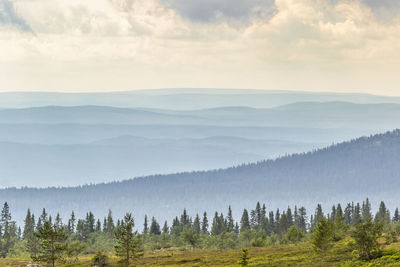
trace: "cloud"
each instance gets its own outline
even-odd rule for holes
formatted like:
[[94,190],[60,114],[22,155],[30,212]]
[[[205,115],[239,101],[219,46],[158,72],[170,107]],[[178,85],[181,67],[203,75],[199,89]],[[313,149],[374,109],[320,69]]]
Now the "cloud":
[[263,18],[270,17],[275,11],[274,0],[201,0],[203,1],[195,0],[163,0],[163,3],[179,12],[179,14],[188,19],[195,22],[206,23],[212,23],[226,20],[235,22],[238,21],[248,23],[257,18]]
[[23,18],[20,17],[17,13],[13,4],[13,3],[8,0],[0,0],[0,25],[12,26],[17,28],[23,31],[31,32],[31,28],[30,27]]
[[[400,81],[397,74],[397,67],[400,63],[400,17],[393,15],[388,19],[379,17],[378,10],[396,9],[396,2],[379,3],[366,0],[277,0],[273,1],[249,0],[50,0],[14,0],[12,7],[14,14],[17,6],[19,18],[35,32],[35,36],[11,29],[0,31],[0,48],[6,52],[0,59],[0,78],[9,82],[10,88],[23,88],[21,79],[9,79],[20,72],[33,79],[30,85],[42,88],[100,88],[111,87],[117,90],[150,87],[244,87],[282,89],[323,89],[329,86],[364,86],[378,91],[378,82],[384,81],[394,89]],[[365,84],[365,78],[354,78],[358,75],[371,77],[375,74],[377,82]],[[328,77],[332,82],[327,82],[321,77]],[[43,76],[47,72],[53,74]]]

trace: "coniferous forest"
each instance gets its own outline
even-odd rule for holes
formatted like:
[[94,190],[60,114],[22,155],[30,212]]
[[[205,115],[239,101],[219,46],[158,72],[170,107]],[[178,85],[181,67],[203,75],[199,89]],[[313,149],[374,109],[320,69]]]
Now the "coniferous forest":
[[[326,210],[318,203],[314,210],[308,211],[302,206],[288,207],[284,210],[273,210],[258,201],[253,209],[244,209],[241,214],[234,215],[230,206],[224,211],[217,211],[213,214],[191,214],[186,208],[171,221],[159,221],[146,215],[143,222],[135,221],[134,214],[127,212],[123,218],[115,218],[111,210],[102,218],[97,218],[89,211],[84,218],[76,217],[73,210],[68,218],[63,218],[58,214],[47,214],[45,207],[40,214],[33,214],[28,208],[23,225],[18,225],[12,218],[12,208],[5,202],[1,211],[1,239],[0,256],[9,260],[24,258],[44,266],[130,266],[136,264],[158,264],[147,259],[149,254],[182,252],[205,251],[228,251],[241,250],[242,254],[236,263],[245,267],[252,259],[248,250],[267,248],[293,249],[293,247],[308,248],[313,254],[322,258],[329,254],[333,264],[337,246],[341,249],[341,257],[335,260],[342,262],[346,257],[346,253],[350,255],[347,260],[349,264],[366,263],[380,261],[389,263],[397,262],[400,256],[400,250],[394,250],[400,231],[400,216],[398,208],[391,212],[382,200],[373,214],[369,198],[360,203],[337,204]],[[298,263],[302,264],[300,257]]]

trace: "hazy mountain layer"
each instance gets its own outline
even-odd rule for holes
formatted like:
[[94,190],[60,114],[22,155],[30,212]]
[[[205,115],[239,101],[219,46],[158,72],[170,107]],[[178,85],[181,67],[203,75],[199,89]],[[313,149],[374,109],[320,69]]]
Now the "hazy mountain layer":
[[185,207],[190,207],[190,213],[199,212],[206,209],[210,212],[226,208],[229,204],[233,205],[236,216],[243,206],[253,206],[257,199],[277,207],[293,203],[304,205],[321,201],[324,205],[333,201],[361,200],[368,196],[375,202],[380,199],[384,199],[390,208],[398,199],[398,188],[400,188],[400,130],[395,131],[370,137],[361,138],[312,152],[288,156],[278,159],[221,170],[214,171],[153,176],[113,183],[71,188],[29,189],[10,189],[0,190],[0,198],[9,201],[18,218],[22,218],[24,212],[30,206],[37,214],[41,207],[47,207],[50,212],[75,210],[79,215],[91,209],[101,217],[112,206],[115,214],[120,215],[128,210],[133,211],[140,222],[145,213],[167,219],[180,211]]
[[140,125],[191,125],[251,127],[253,126],[278,127],[323,128],[383,129],[394,128],[400,124],[400,104],[356,104],[344,102],[330,102],[324,103],[309,102],[305,103],[299,103],[267,109],[258,109],[243,107],[230,107],[200,110],[181,111],[119,108],[94,106],[62,107],[49,107],[18,109],[10,109],[0,110],[0,124],[64,124],[68,123],[85,124],[117,124]]
[[400,103],[400,97],[389,97],[364,94],[351,94],[321,93],[286,91],[256,90],[209,89],[163,89],[159,90],[147,90],[123,92],[105,93],[66,93],[32,92],[0,93],[0,108],[23,108],[37,106],[59,105],[64,106],[91,105],[122,107],[140,107],[170,109],[200,109],[230,106],[247,106],[257,108],[269,108],[296,102],[313,101],[321,102],[336,101],[345,101],[357,103]]

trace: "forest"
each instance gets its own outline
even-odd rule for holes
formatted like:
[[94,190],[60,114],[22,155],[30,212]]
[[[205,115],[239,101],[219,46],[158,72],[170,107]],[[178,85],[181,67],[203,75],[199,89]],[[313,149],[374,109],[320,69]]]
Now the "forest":
[[[333,206],[329,212],[324,212],[321,204],[317,204],[315,210],[309,212],[303,207],[293,206],[283,210],[267,210],[266,205],[257,202],[253,210],[244,209],[239,219],[235,221],[230,205],[225,214],[220,211],[210,215],[206,213],[192,215],[185,209],[171,221],[161,221],[145,216],[143,225],[135,225],[134,215],[127,212],[123,218],[114,218],[111,209],[104,218],[95,218],[92,212],[88,212],[84,218],[77,218],[72,210],[70,217],[63,220],[59,214],[49,215],[44,208],[37,217],[28,208],[23,226],[18,225],[12,218],[10,206],[5,202],[2,209],[0,221],[1,231],[0,255],[5,260],[0,260],[0,264],[11,267],[13,262],[33,262],[47,266],[121,266],[146,265],[142,260],[152,254],[152,260],[157,260],[157,253],[171,252],[170,257],[174,258],[174,253],[199,253],[217,251],[224,253],[237,250],[241,251],[235,264],[243,266],[251,265],[252,260],[248,249],[254,253],[254,249],[279,247],[287,249],[294,245],[299,249],[310,248],[315,258],[323,258],[338,245],[343,249],[351,252],[350,262],[390,261],[400,259],[400,248],[389,250],[385,247],[397,244],[400,231],[400,215],[397,207],[392,214],[382,200],[375,214],[372,213],[371,203],[368,198],[360,204],[352,202],[345,205],[338,204]],[[264,263],[268,264],[268,258]]]

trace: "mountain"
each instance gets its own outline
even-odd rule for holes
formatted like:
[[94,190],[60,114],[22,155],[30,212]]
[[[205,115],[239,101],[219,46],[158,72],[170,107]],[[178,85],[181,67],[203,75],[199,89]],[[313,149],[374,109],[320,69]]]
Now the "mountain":
[[356,139],[321,149],[245,165],[219,170],[150,176],[118,182],[67,188],[50,188],[42,189],[24,188],[20,189],[12,188],[0,190],[0,198],[9,202],[16,218],[21,219],[29,206],[38,214],[43,206],[51,213],[65,210],[64,218],[68,211],[75,210],[76,214],[82,215],[91,209],[99,216],[105,215],[109,207],[113,207],[114,214],[119,216],[126,211],[133,211],[139,225],[145,213],[151,216],[156,214],[160,218],[170,218],[186,207],[190,207],[189,213],[201,212],[205,209],[211,214],[216,210],[224,210],[231,204],[237,218],[244,207],[251,207],[259,200],[275,207],[285,208],[284,205],[297,203],[309,207],[318,201],[327,207],[339,199],[343,202],[353,200],[361,200],[369,196],[373,203],[383,200],[391,207],[398,203],[398,189],[400,185],[400,129],[390,132]]
[[54,106],[20,109],[6,109],[0,110],[0,124],[65,124],[69,123],[84,124],[113,124],[136,125],[190,125],[252,127],[291,127],[316,128],[388,129],[395,127],[400,124],[400,104],[357,104],[345,102],[328,102],[324,103],[314,102],[306,102],[265,109],[258,109],[246,107],[230,107],[196,110],[176,110],[120,108],[99,106],[87,106],[65,107]]
[[110,106],[126,108],[135,108],[139,107],[169,109],[178,109],[182,110],[193,109],[205,109],[218,107],[235,106],[247,106],[255,108],[269,108],[296,102],[322,102],[341,101],[359,103],[396,103],[400,104],[400,97],[392,97],[371,95],[367,94],[322,93],[287,91],[259,90],[209,89],[204,88],[192,89],[187,88],[181,89],[141,90],[134,91],[101,93],[63,93],[41,92],[12,92],[0,93],[0,108],[22,108],[44,106],[78,106],[92,105],[103,106]]
[[100,140],[92,143],[63,145],[53,144],[29,144],[6,142],[0,142],[0,167],[1,171],[0,182],[3,186],[35,186],[39,187],[54,186],[71,186],[89,183],[96,183],[128,179],[133,177],[161,173],[172,173],[186,171],[203,170],[234,166],[246,162],[253,162],[276,157],[285,153],[306,151],[323,145],[315,143],[307,143],[270,140],[256,140],[234,137],[211,137],[200,139],[185,138],[181,139],[152,139],[127,135],[115,138]]

